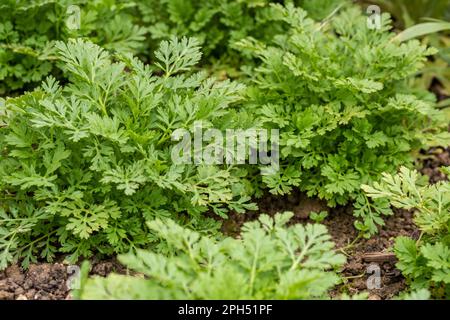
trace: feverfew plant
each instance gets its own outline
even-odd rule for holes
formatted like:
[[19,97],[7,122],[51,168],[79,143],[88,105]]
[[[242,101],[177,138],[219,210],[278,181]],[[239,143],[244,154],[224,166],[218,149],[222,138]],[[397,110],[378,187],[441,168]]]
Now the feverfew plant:
[[171,249],[171,254],[165,255],[138,249],[135,254],[121,255],[118,259],[128,267],[142,274],[147,278],[116,275],[111,275],[106,278],[96,277],[89,279],[82,284],[82,290],[78,294],[84,299],[307,299],[328,297],[327,291],[340,281],[334,270],[344,264],[346,258],[333,250],[334,244],[330,239],[325,226],[319,224],[297,225],[286,226],[293,213],[276,214],[273,218],[262,214],[257,221],[245,223],[239,239],[228,238],[217,240],[179,226],[172,220],[154,220],[147,224]]
[[231,127],[236,115],[232,104],[240,99],[243,86],[229,81],[218,82],[202,72],[195,73],[189,72],[202,56],[196,39],[175,39],[164,41],[155,55],[158,59],[155,65],[147,66],[131,56],[114,56],[93,43],[80,40],[57,43],[58,56],[70,81],[63,86],[50,77],[45,81],[40,89],[2,102],[0,113],[0,267],[4,268],[8,262],[23,258],[24,267],[39,256],[51,262],[57,252],[68,253],[68,261],[74,262],[81,256],[89,256],[94,252],[109,254],[127,251],[131,248],[148,245],[157,240],[147,229],[144,222],[159,217],[169,217],[200,230],[216,230],[217,222],[202,215],[208,210],[222,216],[230,209],[240,212],[255,208],[248,200],[245,170],[232,166],[174,165],[170,156],[174,144],[171,140],[171,133],[178,128],[191,129],[193,121],[202,121],[204,125],[220,129]]
[[317,22],[309,18],[305,11],[292,5],[272,5],[277,12],[276,16],[289,26],[288,32],[273,37],[272,41],[264,42],[249,38],[240,42],[239,46],[244,54],[251,54],[261,61],[256,68],[245,68],[253,85],[248,91],[250,112],[257,114],[262,127],[280,129],[280,144],[281,170],[275,174],[263,176],[261,181],[275,194],[285,194],[290,192],[294,187],[327,201],[330,206],[341,205],[356,199],[356,215],[363,220],[355,225],[361,230],[370,234],[375,232],[378,225],[383,223],[378,215],[390,213],[386,202],[368,203],[360,191],[360,185],[375,180],[384,172],[394,172],[399,166],[412,164],[412,152],[431,141],[437,144],[446,144],[449,140],[448,133],[444,133],[447,123],[428,95],[421,94],[407,86],[406,80],[414,75],[422,67],[428,56],[436,52],[417,41],[398,43],[393,39],[395,34],[390,32],[391,22],[387,13],[381,16],[381,28],[372,30],[367,27],[367,17],[354,7],[348,9],[323,22]]

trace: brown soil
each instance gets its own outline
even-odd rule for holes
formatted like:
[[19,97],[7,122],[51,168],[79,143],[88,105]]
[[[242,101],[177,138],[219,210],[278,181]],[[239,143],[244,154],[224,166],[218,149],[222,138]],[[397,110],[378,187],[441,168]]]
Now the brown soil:
[[[31,264],[26,272],[16,264],[9,267],[4,271],[0,273],[0,300],[59,300],[70,299],[70,291],[67,287],[74,270],[67,265],[60,263],[48,264],[50,263],[40,263],[36,264]],[[125,273],[125,268],[114,259],[102,261],[92,261],[92,268],[90,274],[104,276],[112,272],[121,273]]]

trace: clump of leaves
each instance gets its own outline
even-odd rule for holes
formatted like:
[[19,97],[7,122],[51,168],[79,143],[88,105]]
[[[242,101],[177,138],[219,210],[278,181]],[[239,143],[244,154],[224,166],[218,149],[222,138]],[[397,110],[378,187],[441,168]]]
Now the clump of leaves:
[[269,39],[275,34],[284,32],[284,26],[274,19],[275,12],[270,4],[275,2],[288,3],[293,3],[304,8],[318,19],[323,19],[342,6],[350,2],[346,0],[299,0],[295,1],[287,0],[280,1],[266,0],[247,1],[221,0],[151,0],[137,2],[141,18],[144,25],[148,26],[149,35],[157,42],[172,35],[194,36],[200,41],[205,51],[207,62],[215,61],[209,66],[219,72],[229,71],[234,76],[239,68],[239,62],[243,57],[238,55],[232,49],[235,42],[249,36],[264,40]]
[[[450,82],[450,46],[449,27],[445,28],[445,24],[450,20],[450,2],[447,0],[400,0],[394,1],[382,0],[366,1],[365,9],[370,5],[376,4],[381,6],[381,11],[388,11],[395,19],[395,24],[401,29],[406,29],[401,36],[417,37],[426,35],[423,41],[438,49],[439,53],[431,60],[427,61],[426,66],[420,70],[416,77],[410,80],[411,86],[422,88],[426,90],[431,88],[442,98],[448,97],[439,103],[442,107],[448,107],[450,104]],[[443,27],[438,27],[440,23]]]
[[0,95],[31,88],[38,83],[46,76],[51,73],[58,73],[55,67],[54,40],[66,40],[71,37],[88,37],[94,42],[102,45],[107,49],[123,52],[137,53],[141,51],[146,29],[133,23],[133,18],[131,9],[134,5],[127,1],[117,0],[113,1],[109,0],[90,1],[84,0],[17,0],[3,0],[0,5],[0,54]]
[[[395,175],[384,173],[381,181],[362,186],[368,196],[374,199],[384,198],[388,200],[392,206],[402,209],[415,211],[414,221],[421,231],[421,235],[417,241],[407,237],[398,237],[395,243],[394,250],[399,261],[397,266],[409,281],[413,290],[424,289],[429,289],[436,298],[450,297],[450,183],[446,181],[441,181],[433,185],[424,183],[417,171],[402,167],[399,173]],[[450,176],[450,168],[441,168],[444,173]]]
[[426,289],[420,289],[415,291],[409,292],[403,292],[397,297],[393,299],[397,300],[429,300],[430,298],[430,292]]
[[327,291],[340,280],[333,269],[343,265],[346,257],[333,251],[334,244],[328,234],[325,226],[316,224],[285,226],[293,215],[293,213],[276,214],[273,218],[262,214],[257,221],[249,222],[244,225],[239,239],[227,238],[220,240],[205,236],[180,226],[170,219],[149,221],[148,225],[171,249],[172,254],[166,255],[140,250],[133,254],[120,255],[119,260],[128,267],[148,277],[147,279],[127,276],[111,275],[107,278],[95,277],[88,280],[83,286],[82,298],[87,299],[302,299],[327,297]]
[[238,212],[256,208],[246,195],[245,170],[234,166],[178,165],[171,161],[171,151],[175,144],[171,139],[172,133],[180,127],[192,132],[194,121],[202,121],[205,126],[223,129],[232,127],[236,113],[233,109],[233,103],[239,100],[243,86],[229,81],[218,82],[202,72],[196,73],[189,72],[201,57],[200,49],[196,39],[175,39],[164,41],[155,55],[160,60],[151,67],[130,56],[113,56],[95,44],[81,40],[57,43],[58,54],[70,81],[64,87],[50,77],[36,91],[1,102],[0,119],[0,267],[4,268],[8,262],[22,258],[25,266],[38,256],[51,261],[56,252],[69,253],[69,261],[76,261],[79,256],[90,256],[93,251],[108,254],[127,251],[131,248],[151,243],[156,240],[147,230],[144,221],[159,217],[180,218],[182,223],[193,225],[199,230],[215,230],[217,223],[202,216],[208,210],[225,217],[229,207]]
[[374,232],[379,221],[374,220],[365,208],[360,189],[361,184],[376,180],[384,172],[394,172],[400,166],[412,162],[411,152],[430,142],[446,144],[450,136],[445,131],[448,124],[429,96],[419,95],[407,85],[407,80],[420,70],[428,56],[436,52],[415,40],[400,44],[394,40],[389,15],[383,13],[380,29],[370,30],[367,25],[367,17],[355,6],[343,11],[325,23],[319,23],[308,17],[305,11],[292,5],[272,5],[278,12],[277,17],[290,26],[288,32],[276,36],[268,43],[249,38],[238,43],[244,53],[253,55],[260,60],[259,67],[246,69],[254,85],[248,92],[250,111],[258,115],[260,123],[267,128],[280,128],[280,146],[281,170],[275,174],[262,176],[262,180],[272,193],[281,194],[289,193],[295,186],[310,195],[327,200],[329,205],[345,204],[350,200],[358,200],[357,214],[365,218],[358,226],[364,232]]

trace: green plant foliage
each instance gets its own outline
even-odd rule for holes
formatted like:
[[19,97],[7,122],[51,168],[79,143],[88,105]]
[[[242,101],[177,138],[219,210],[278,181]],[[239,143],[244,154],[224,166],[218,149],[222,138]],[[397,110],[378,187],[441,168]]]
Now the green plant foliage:
[[[0,95],[31,88],[49,74],[58,72],[55,68],[54,40],[66,40],[72,37],[89,37],[93,42],[101,44],[104,48],[124,53],[126,52],[135,53],[142,51],[142,46],[146,30],[134,23],[131,9],[134,5],[126,1],[97,0],[93,1],[83,0],[3,0],[0,4],[0,60]],[[74,19],[77,12],[71,10],[72,6],[77,6],[80,10],[79,25],[69,26],[67,24],[72,15]]]
[[[4,0],[0,5],[0,71],[0,96],[34,88],[48,74],[60,75],[55,67],[54,41],[82,37],[100,45],[105,49],[136,54],[141,53],[151,56],[161,40],[167,40],[172,36],[194,36],[200,41],[209,62],[213,56],[223,62],[210,67],[220,75],[225,69],[235,76],[239,68],[237,64],[241,58],[230,50],[233,43],[249,35],[259,38],[265,38],[278,32],[282,32],[281,25],[273,23],[272,12],[269,4],[274,1],[264,0],[237,1],[231,0],[155,0],[130,2],[125,0],[18,0]],[[314,0],[296,1],[307,8],[311,9],[311,13],[320,20],[335,10],[349,1],[347,0]],[[72,19],[78,19],[79,24],[75,27],[68,25]]]
[[[439,53],[435,56],[433,60],[428,61],[424,68],[418,73],[417,77],[413,80],[411,85],[418,88],[431,89],[438,95],[441,100],[438,106],[442,108],[448,108],[443,110],[449,113],[450,99],[450,30],[445,33],[443,32],[430,35],[426,37],[423,41],[439,49]],[[447,116],[447,122],[450,122],[450,116]]]
[[432,34],[442,31],[450,30],[450,23],[443,21],[437,21],[433,22],[428,22],[415,25],[403,31],[396,36],[397,41],[406,41],[412,39],[417,38],[421,36]]
[[109,254],[152,243],[155,239],[145,227],[144,221],[159,217],[178,217],[198,230],[215,230],[217,222],[202,216],[207,209],[224,217],[229,207],[238,212],[257,208],[248,202],[244,169],[235,166],[177,165],[171,161],[171,150],[175,144],[170,135],[178,128],[193,130],[193,121],[202,121],[207,126],[222,129],[231,127],[237,114],[232,105],[240,96],[244,86],[228,81],[218,82],[202,73],[186,72],[201,59],[200,49],[196,39],[175,39],[164,41],[155,55],[160,60],[154,66],[147,66],[131,56],[112,57],[109,53],[93,43],[80,40],[57,43],[58,55],[70,80],[64,87],[50,77],[45,81],[40,89],[2,103],[0,126],[0,266],[4,268],[7,262],[23,257],[25,266],[39,256],[51,261],[56,252],[69,253],[69,261],[76,261],[79,256],[89,256],[93,251]]
[[[398,237],[395,243],[394,250],[399,260],[397,266],[411,283],[412,289],[430,289],[435,297],[450,297],[450,183],[446,180],[430,186],[424,183],[416,171],[402,167],[397,175],[383,174],[382,180],[371,185],[364,185],[363,188],[369,197],[376,199],[381,198],[388,199],[392,206],[402,209],[415,210],[414,221],[422,232],[421,237],[416,241],[407,237]],[[450,167],[442,169],[446,174],[450,175]]]
[[430,298],[430,292],[426,289],[418,289],[420,290],[413,291],[409,293],[403,293],[398,296],[400,297],[397,297],[397,300],[429,300]]
[[326,211],[322,211],[318,213],[314,212],[312,212],[309,214],[309,218],[315,222],[317,223],[321,223],[328,215],[328,212]]
[[274,18],[276,14],[270,4],[275,2],[288,3],[293,3],[306,9],[317,19],[324,19],[336,9],[350,2],[346,0],[303,0],[297,1],[249,0],[152,0],[136,2],[144,23],[148,27],[150,36],[155,40],[166,39],[169,35],[186,36],[194,36],[199,39],[208,57],[210,54],[222,57],[230,54],[229,49],[237,41],[247,36],[251,36],[261,39],[267,39],[272,35],[283,30],[281,24],[277,23]]
[[[426,65],[418,74],[413,83],[417,87],[427,89],[432,89],[436,91],[440,97],[447,100],[439,102],[441,107],[449,107],[450,97],[450,38],[444,34],[446,30],[447,35],[450,31],[450,23],[445,21],[433,20],[433,22],[428,22],[417,24],[403,31],[396,36],[396,40],[403,41],[407,39],[417,38],[426,35],[425,41],[439,49],[439,52],[432,61],[428,61]],[[437,79],[437,85],[434,83]]]
[[294,299],[325,298],[329,289],[340,280],[332,269],[342,266],[346,259],[343,255],[335,253],[325,226],[316,224],[286,226],[293,213],[276,214],[273,219],[267,215],[261,215],[258,221],[245,223],[239,239],[227,238],[220,240],[202,236],[198,233],[182,227],[171,220],[156,220],[148,222],[148,226],[172,249],[172,254],[165,255],[137,249],[136,254],[120,255],[120,261],[130,268],[148,277],[147,279],[126,276],[112,275],[106,278],[95,277],[88,280],[84,285],[81,297],[85,299]]
[[[411,41],[401,44],[393,40],[395,34],[390,32],[391,22],[388,14],[382,14],[382,29],[369,30],[367,26],[367,18],[356,6],[341,12],[326,23],[319,23],[309,18],[304,10],[293,6],[273,5],[278,17],[290,26],[289,31],[274,37],[272,41],[266,43],[250,38],[240,41],[239,46],[244,54],[251,54],[261,60],[256,68],[247,68],[250,79],[254,85],[248,90],[249,110],[256,114],[265,128],[280,128],[280,146],[281,170],[277,174],[263,176],[262,181],[274,194],[286,194],[295,186],[311,195],[328,201],[331,206],[342,205],[361,196],[359,185],[375,180],[385,171],[393,172],[401,165],[412,163],[411,152],[430,142],[447,144],[450,136],[445,132],[448,124],[440,111],[435,109],[433,99],[428,95],[418,94],[407,85],[407,81],[422,67],[428,56],[436,52],[417,41]],[[365,209],[360,215],[367,218],[359,227],[365,231],[376,229],[376,224]],[[365,205],[362,199],[358,208]]]
[[171,35],[177,35],[194,36],[199,39],[207,54],[208,55],[217,48],[222,56],[227,53],[230,41],[237,40],[251,33],[257,32],[262,33],[271,29],[261,28],[271,20],[267,10],[268,4],[268,0],[256,1],[240,1],[202,0],[198,1],[190,0],[185,1],[177,0],[151,0],[138,2],[138,7],[142,16],[143,22],[149,26],[149,33],[156,42],[162,39],[165,39]]
[[[415,33],[416,36],[420,31],[432,31],[430,27],[435,26],[428,23],[444,23],[450,21],[450,2],[447,0],[398,0],[394,1],[384,0],[366,1],[364,7],[375,4],[380,5],[382,12],[388,12],[395,18],[396,24],[400,29],[410,29],[407,34]],[[434,32],[423,40],[439,50],[438,55],[433,59],[427,62],[425,67],[419,72],[418,76],[411,82],[411,86],[428,89],[434,84],[434,90],[438,92],[443,97],[450,96],[450,43],[449,32],[436,32],[440,30],[445,30],[445,28],[435,28]],[[443,102],[447,107],[450,103],[450,98]],[[433,82],[437,80],[439,84],[437,87]],[[424,23],[421,27],[415,25]]]

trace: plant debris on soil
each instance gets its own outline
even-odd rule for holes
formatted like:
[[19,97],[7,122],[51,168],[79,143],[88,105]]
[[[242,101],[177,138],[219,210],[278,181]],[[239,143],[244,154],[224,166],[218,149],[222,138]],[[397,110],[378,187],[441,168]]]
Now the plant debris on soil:
[[[354,226],[355,219],[352,214],[352,206],[328,208],[324,202],[316,199],[311,199],[299,192],[294,192],[290,195],[282,197],[267,195],[259,201],[259,210],[245,214],[231,214],[229,219],[223,221],[222,231],[226,234],[232,236],[238,236],[240,227],[247,221],[254,220],[261,213],[266,213],[272,215],[277,212],[290,211],[294,213],[293,223],[301,223],[312,222],[307,215],[312,211],[319,212],[323,210],[330,211],[328,217],[323,222],[327,227],[338,249],[347,256],[347,261],[342,271],[344,282],[331,292],[331,296],[337,298],[344,292],[352,295],[363,292],[368,292],[370,300],[381,300],[393,298],[406,288],[405,280],[395,266],[396,260],[390,251],[397,236],[407,236],[417,239],[420,233],[413,221],[413,213],[403,210],[395,210],[393,215],[385,219],[385,224],[376,235],[369,239],[358,238],[358,233]],[[27,271],[15,264],[0,273],[0,300],[56,300],[71,299],[69,287],[69,281],[72,274],[67,264],[57,263],[41,263],[31,264]],[[429,176],[432,184],[445,178],[439,171],[439,167],[450,165],[450,148],[434,148],[427,151],[421,172]],[[106,276],[112,272],[124,274],[128,271],[115,259],[100,261],[93,259],[90,275]],[[367,282],[374,269],[370,269],[369,265],[373,265],[380,270],[381,282],[379,288],[368,289]]]

